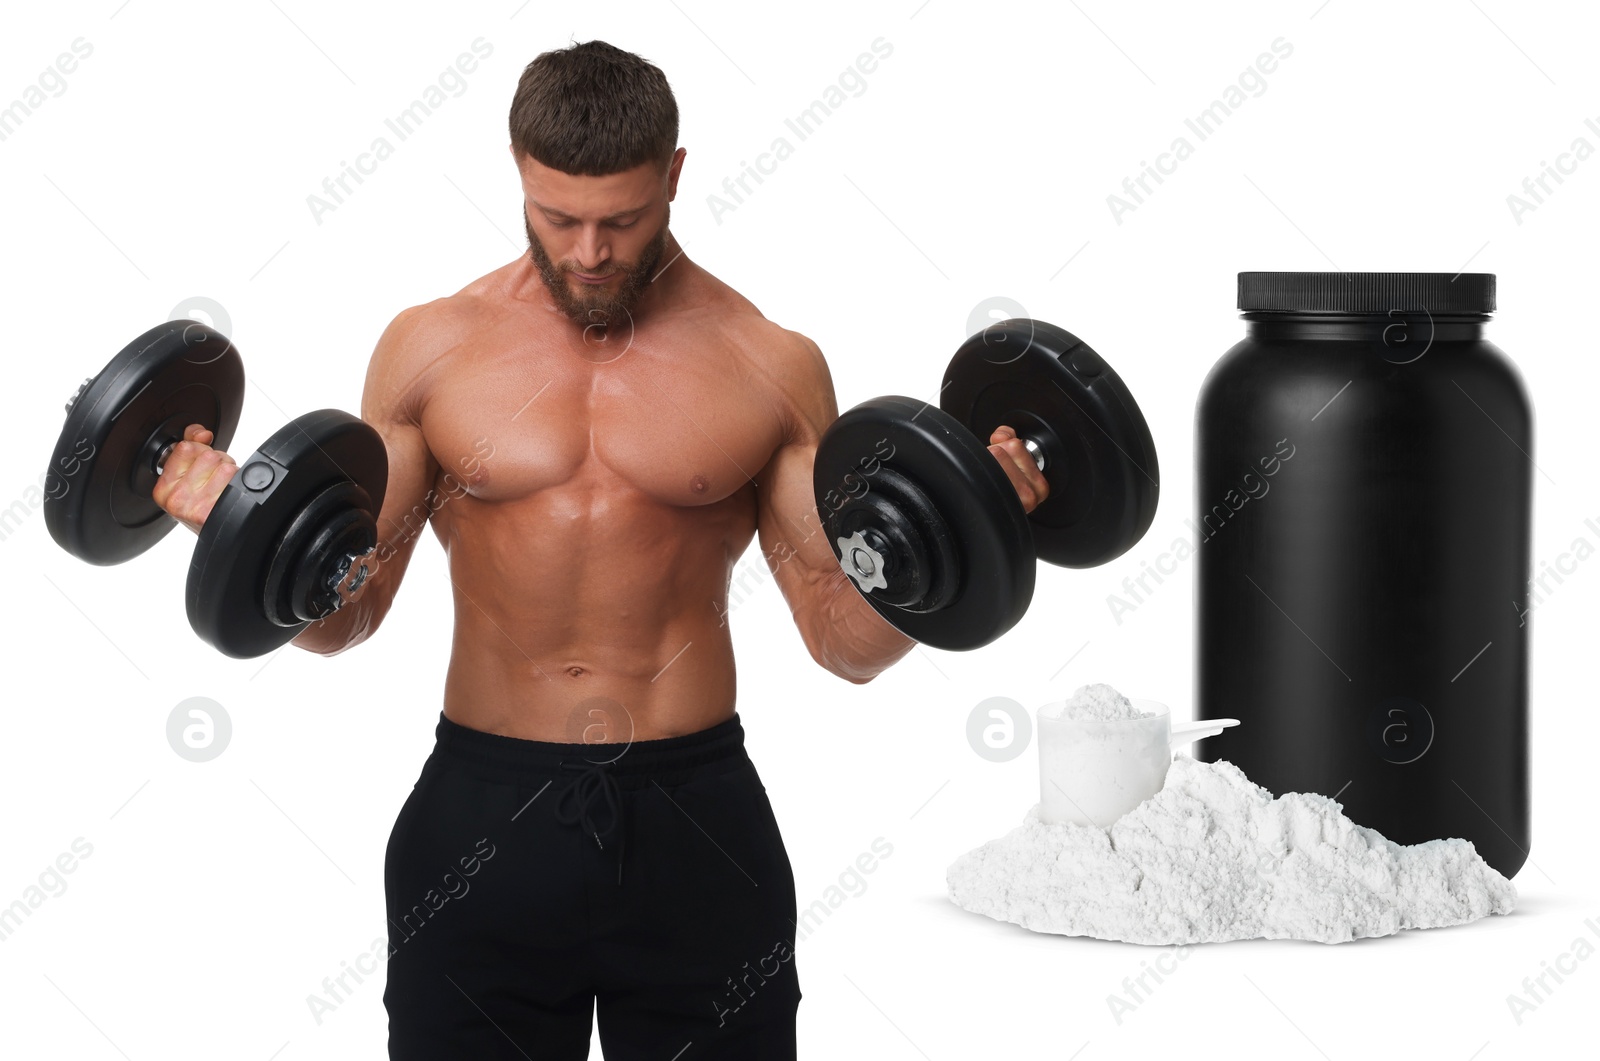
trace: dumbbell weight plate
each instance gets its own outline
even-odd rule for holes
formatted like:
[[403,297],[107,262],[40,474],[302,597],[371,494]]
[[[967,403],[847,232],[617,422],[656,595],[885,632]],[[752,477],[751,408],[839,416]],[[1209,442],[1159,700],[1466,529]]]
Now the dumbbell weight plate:
[[1130,391],[1104,359],[1070,332],[1044,321],[1016,318],[994,324],[966,340],[946,369],[940,406],[985,443],[996,427],[1005,424],[1038,443],[1046,458],[1044,473],[1050,486],[1049,498],[1028,514],[1039,559],[1058,565],[1079,568],[1097,566],[1120,556],[1143,536],[1153,521],[1159,494],[1159,473],[1155,447],[1145,420]]
[[197,320],[175,320],[152,328],[127,345],[69,401],[66,420],[53,452],[42,505],[47,529],[59,546],[88,563],[105,566],[121,563],[148,550],[178,524],[150,498],[156,480],[155,465],[165,441],[180,439],[187,424],[201,423],[214,432],[212,446],[224,450],[231,442],[243,406],[244,376],[241,357],[226,336]]
[[919,550],[912,563],[924,569],[917,576],[937,591],[945,546],[954,547],[956,586],[946,605],[922,611],[887,604],[873,588],[862,590],[868,602],[891,624],[916,641],[943,649],[968,650],[987,644],[1014,626],[1028,608],[1034,588],[1036,562],[1026,515],[1015,490],[996,457],[954,418],[926,402],[899,396],[882,396],[848,410],[824,433],[813,463],[813,487],[823,531],[836,558],[841,557],[840,541],[873,521],[857,501],[873,490],[892,495],[890,478],[877,474],[885,466],[909,482],[936,514],[933,519],[911,517],[885,529],[884,539],[893,539],[907,524],[922,528],[933,547]]
[[311,620],[285,621],[284,602],[296,596],[305,599],[308,586],[322,580],[345,550],[358,551],[376,544],[375,521],[386,491],[388,466],[385,446],[375,430],[355,416],[333,408],[302,415],[279,430],[240,466],[203,525],[190,568],[186,594],[187,614],[196,633],[226,655],[248,659],[274,650],[296,637]]

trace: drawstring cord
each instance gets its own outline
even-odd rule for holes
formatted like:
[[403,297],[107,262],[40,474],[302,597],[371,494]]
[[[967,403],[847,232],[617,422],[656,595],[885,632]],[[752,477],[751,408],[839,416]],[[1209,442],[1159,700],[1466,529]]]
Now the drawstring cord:
[[[594,838],[599,848],[603,850],[602,835],[609,836],[614,830],[619,833],[618,854],[618,884],[622,884],[622,864],[625,851],[626,830],[622,825],[620,789],[615,778],[607,768],[611,762],[585,762],[561,762],[561,768],[580,771],[579,775],[557,797],[555,812],[556,819],[565,824],[578,824]],[[609,813],[609,821],[604,829],[598,829],[591,813],[591,807],[597,795],[603,798]]]

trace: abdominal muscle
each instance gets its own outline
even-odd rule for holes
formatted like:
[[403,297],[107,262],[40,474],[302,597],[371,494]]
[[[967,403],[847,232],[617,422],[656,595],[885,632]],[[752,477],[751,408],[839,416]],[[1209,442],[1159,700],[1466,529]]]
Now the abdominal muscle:
[[444,716],[468,728],[530,740],[575,743],[622,743],[698,732],[733,716],[736,672],[725,612],[731,564],[750,542],[755,528],[753,487],[748,486],[715,503],[697,506],[666,505],[619,481],[606,485],[592,481],[563,484],[514,501],[488,503],[467,495],[453,500],[433,516],[434,527],[446,550],[454,589],[455,627],[444,698]]

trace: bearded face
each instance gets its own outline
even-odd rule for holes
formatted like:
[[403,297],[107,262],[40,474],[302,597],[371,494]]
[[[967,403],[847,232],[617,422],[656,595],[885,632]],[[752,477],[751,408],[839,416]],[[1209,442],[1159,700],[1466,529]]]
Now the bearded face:
[[[654,276],[665,247],[670,217],[670,204],[667,204],[660,226],[632,263],[609,259],[601,266],[586,270],[570,259],[553,261],[525,214],[525,227],[529,243],[529,255],[558,309],[576,323],[585,327],[623,323],[628,320],[644,288]],[[608,278],[602,283],[588,282],[572,274],[603,275]]]

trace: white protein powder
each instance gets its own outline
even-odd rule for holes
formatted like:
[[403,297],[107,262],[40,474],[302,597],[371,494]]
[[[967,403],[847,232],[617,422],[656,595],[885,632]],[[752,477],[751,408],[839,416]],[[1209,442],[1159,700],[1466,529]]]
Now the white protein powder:
[[1049,704],[1040,709],[1042,717],[1061,718],[1077,721],[1109,721],[1150,717],[1152,713],[1136,709],[1129,700],[1109,684],[1099,683],[1080,686],[1067,701]]
[[1254,938],[1297,939],[1334,943],[1409,929],[1450,926],[1513,911],[1516,887],[1482,860],[1469,841],[1448,838],[1405,847],[1347,819],[1336,801],[1318,794],[1290,793],[1275,799],[1228,761],[1205,763],[1181,755],[1173,761],[1162,790],[1116,821],[1110,829],[1041,822],[1035,804],[1018,828],[961,856],[947,870],[948,895],[958,907],[1038,931],[1164,946]]

